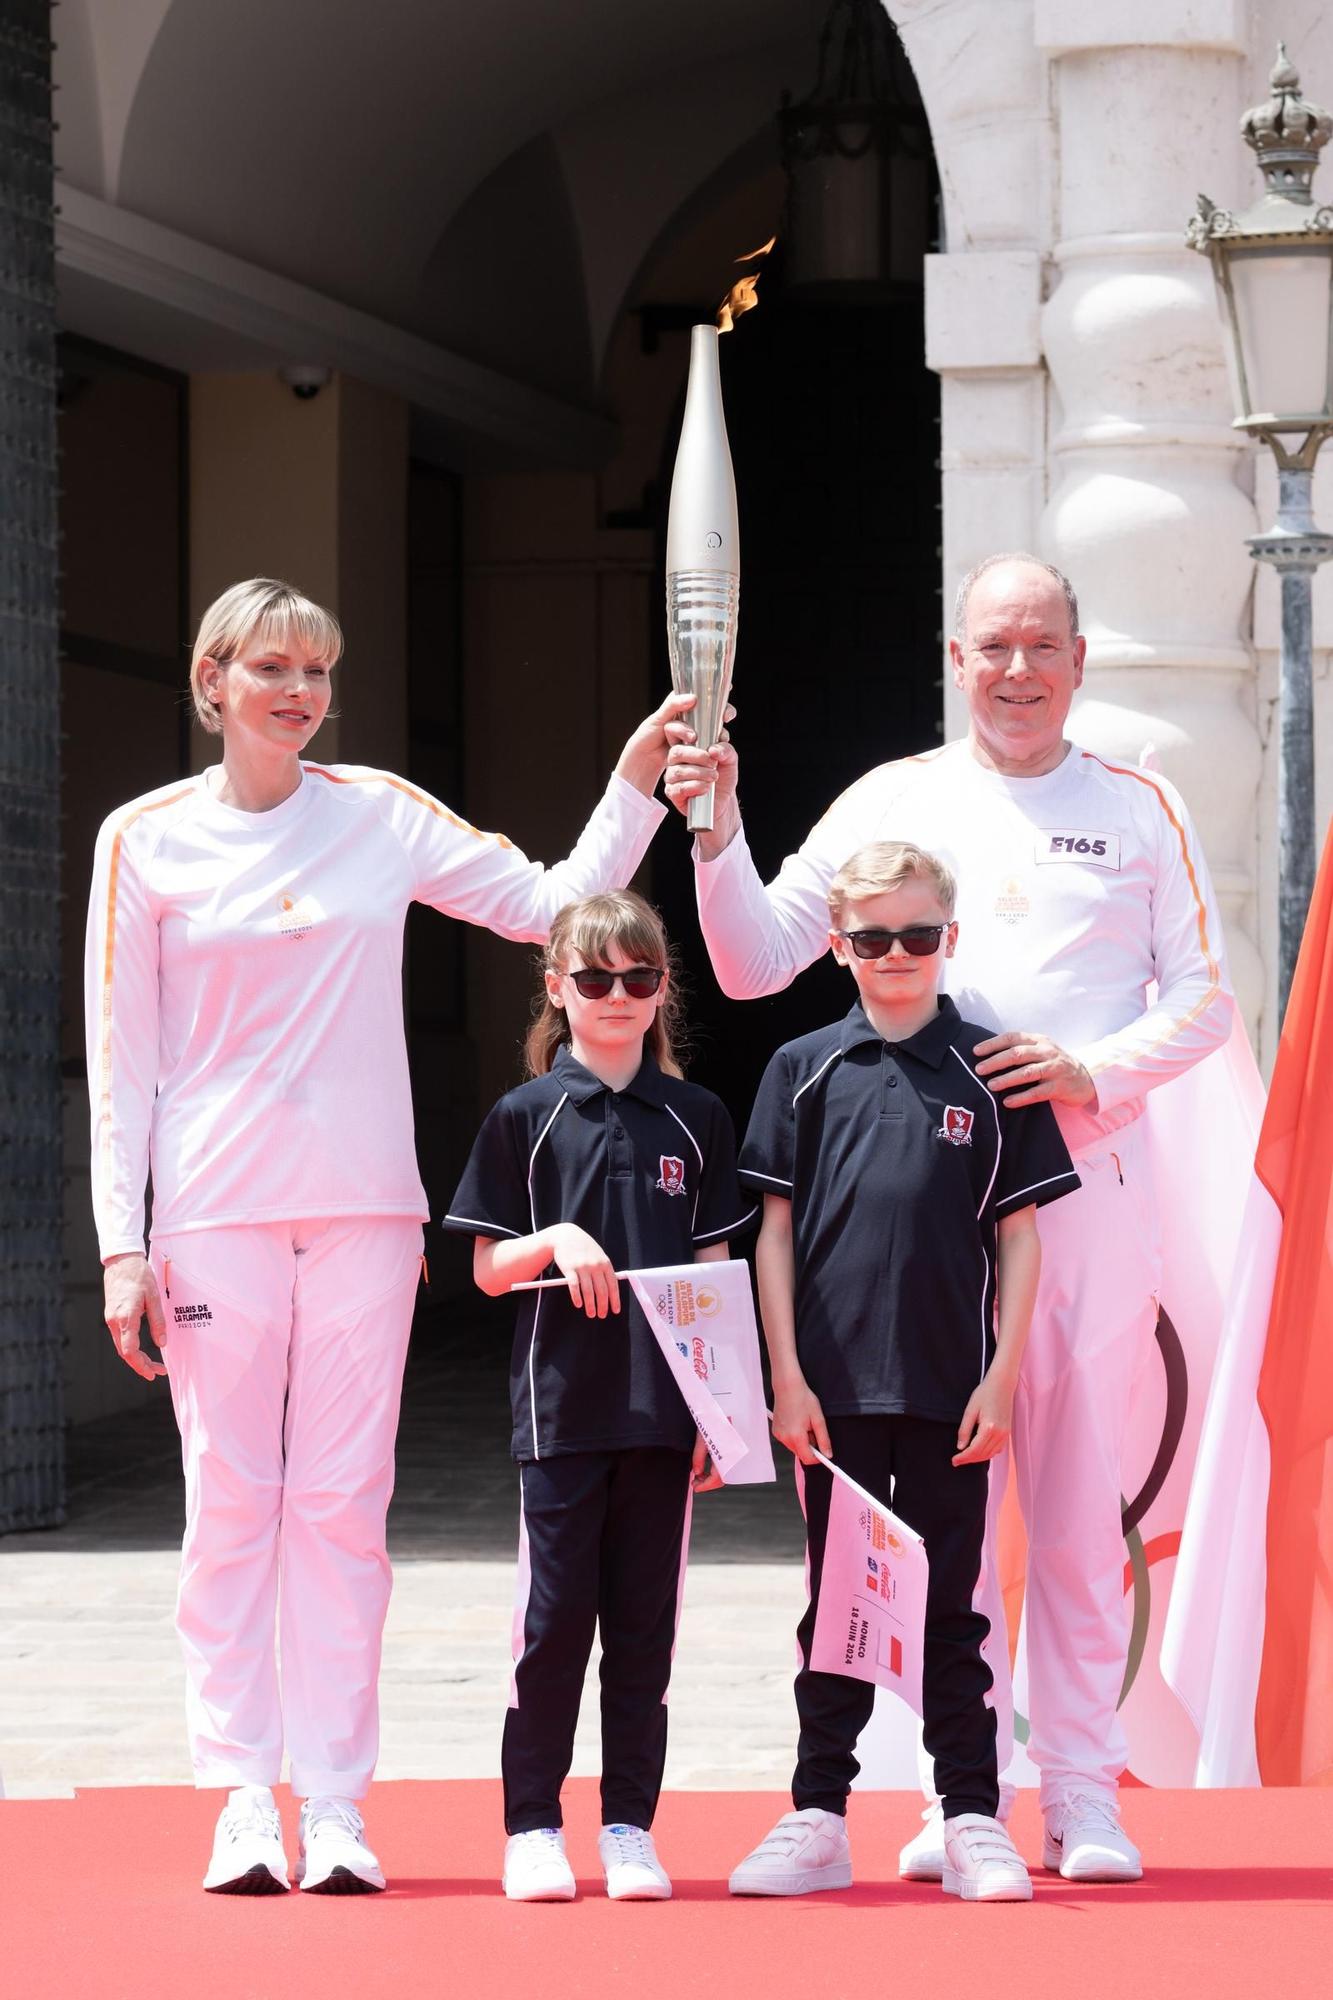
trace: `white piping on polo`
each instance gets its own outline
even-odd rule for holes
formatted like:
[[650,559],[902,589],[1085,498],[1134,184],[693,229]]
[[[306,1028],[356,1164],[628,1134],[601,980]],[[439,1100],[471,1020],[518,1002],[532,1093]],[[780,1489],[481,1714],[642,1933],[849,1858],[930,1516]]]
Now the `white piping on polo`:
[[792,1099],[793,1109],[799,1096],[822,1076],[824,1072],[832,1063],[840,1058],[843,1051],[839,1048],[834,1050],[816,1072],[794,1092]]
[[[1002,1150],[1002,1130],[995,1096],[954,1047],[950,1044],[949,1051],[959,1062],[974,1085],[982,1090],[991,1108],[996,1128],[996,1151],[991,1175],[977,1213],[977,1219],[980,1220],[995,1184]],[[986,1352],[988,1333],[986,1322],[986,1296],[990,1283],[990,1270],[989,1259],[983,1242],[983,1261],[985,1268],[981,1306],[981,1374],[978,1379],[983,1379],[986,1371]]]
[[696,1138],[688,1126],[668,1102],[665,1108],[689,1139],[698,1159],[700,1174],[700,1179],[697,1185],[691,1217],[691,1231],[693,1235],[704,1168],[704,1156]]
[[495,1223],[467,1217],[448,1212],[444,1218],[445,1222],[456,1222],[478,1230],[488,1235],[499,1235],[517,1238],[523,1233]]
[[710,1238],[726,1238],[733,1232],[749,1223],[757,1212],[757,1203],[742,1216],[731,1223],[699,1234],[691,1239],[697,1243],[705,1242]]
[[1045,1186],[1072,1179],[1077,1180],[1078,1176],[1074,1170],[1070,1169],[1027,1186],[1003,1197],[997,1204],[997,1212],[1001,1205],[1007,1207],[1012,1206],[1024,1195],[1030,1194]]
[[[534,1459],[540,1460],[538,1439],[535,1396],[535,1349],[543,1292],[537,1291],[528,1360],[529,1397]],[[533,1233],[538,1232],[533,1191],[533,1174],[537,1153],[559,1114],[568,1100],[568,1092],[562,1092],[559,1101],[536,1139],[529,1158],[528,1179],[529,1207]]]

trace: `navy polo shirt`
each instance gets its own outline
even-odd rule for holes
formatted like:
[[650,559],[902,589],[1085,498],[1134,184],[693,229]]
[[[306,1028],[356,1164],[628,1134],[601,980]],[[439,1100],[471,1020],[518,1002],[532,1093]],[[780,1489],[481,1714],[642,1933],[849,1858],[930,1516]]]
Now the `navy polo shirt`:
[[1080,1185],[1049,1103],[1006,1111],[973,1069],[973,1050],[994,1031],[965,1022],[946,996],[935,1019],[902,1043],[886,1042],[857,1002],[843,1020],[779,1048],[763,1076],[741,1153],[740,1176],[747,1186],[791,1200],[795,1264],[795,1321],[799,1366],[827,1414],[904,1414],[956,1424],[994,1353],[996,1223],[1005,1214],[1057,1199]]
[[[561,1222],[579,1225],[605,1249],[617,1271],[690,1263],[699,1248],[726,1240],[753,1223],[759,1210],[737,1180],[734,1133],[728,1113],[711,1091],[663,1073],[647,1052],[636,1076],[621,1093],[612,1092],[563,1047],[550,1073],[506,1093],[486,1117],[445,1220],[445,1227],[480,1236],[515,1239]],[[621,1313],[589,1319],[563,1287],[520,1294],[511,1366],[512,1452],[520,1462],[581,1451],[657,1446],[692,1449],[694,1422],[628,1283],[621,1282]]]

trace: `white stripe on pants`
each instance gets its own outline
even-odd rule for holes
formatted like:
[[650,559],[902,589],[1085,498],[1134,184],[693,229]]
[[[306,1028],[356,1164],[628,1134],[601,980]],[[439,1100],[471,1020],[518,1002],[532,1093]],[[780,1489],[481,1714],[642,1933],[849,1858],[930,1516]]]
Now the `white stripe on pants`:
[[[364,1796],[378,1753],[377,1671],[392,1577],[384,1542],[403,1372],[420,1270],[422,1226],[411,1218],[353,1218],[184,1232],[152,1242],[152,1257],[168,1330],[165,1357],[182,1444],[187,1508],[176,1619],[187,1675],[187,1721],[196,1780],[202,1786],[273,1785],[280,1776],[284,1738],[297,1795]],[[277,1624],[282,1672],[274,1655]]]

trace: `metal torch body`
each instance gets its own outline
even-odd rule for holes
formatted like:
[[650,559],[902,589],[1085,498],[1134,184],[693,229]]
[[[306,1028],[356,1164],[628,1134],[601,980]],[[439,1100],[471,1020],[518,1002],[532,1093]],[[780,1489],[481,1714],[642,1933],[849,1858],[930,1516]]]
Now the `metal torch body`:
[[[718,741],[731,685],[737,635],[740,573],[738,524],[734,478],[723,413],[716,327],[700,324],[692,329],[686,404],[672,481],[666,551],[666,603],[668,644],[674,689],[696,696],[690,718],[701,746]],[[688,801],[687,823],[691,830],[712,830],[714,792],[710,790]]]

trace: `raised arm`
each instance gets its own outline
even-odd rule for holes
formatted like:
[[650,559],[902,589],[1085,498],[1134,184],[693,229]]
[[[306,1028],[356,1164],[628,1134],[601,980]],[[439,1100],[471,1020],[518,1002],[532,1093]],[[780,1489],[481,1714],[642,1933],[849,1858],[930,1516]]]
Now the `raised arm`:
[[[719,985],[730,998],[751,998],[781,990],[826,950],[828,928],[827,887],[844,860],[870,835],[867,811],[878,773],[872,773],[841,795],[767,887],[761,880],[746,842],[737,795],[737,762],[735,748],[728,741],[703,754],[691,743],[675,743],[668,758],[666,791],[671,803],[684,813],[690,797],[705,788],[711,772],[716,774],[714,830],[697,835],[694,852],[700,925]],[[670,733],[677,736],[684,725],[673,724]]]
[[666,809],[651,796],[667,762],[666,726],[688,698],[672,694],[638,727],[626,744],[606,791],[567,858],[548,867],[530,859],[502,834],[480,832],[436,800],[399,780],[367,772],[355,781],[384,783],[388,809],[413,866],[415,899],[514,940],[541,941],[559,910],[573,900],[628,883],[640,864]]

